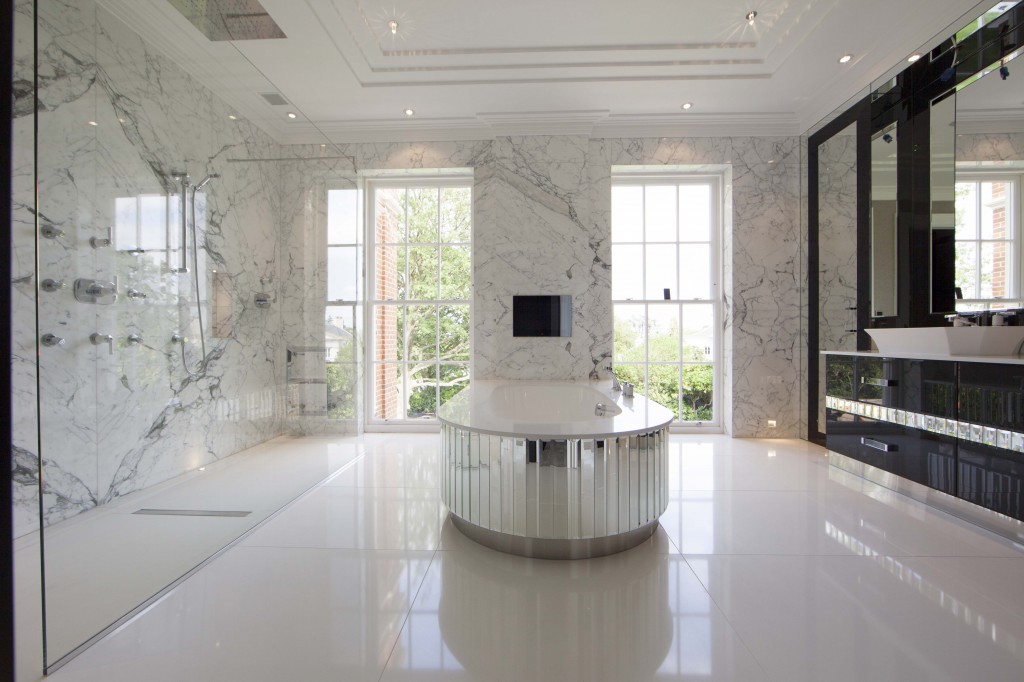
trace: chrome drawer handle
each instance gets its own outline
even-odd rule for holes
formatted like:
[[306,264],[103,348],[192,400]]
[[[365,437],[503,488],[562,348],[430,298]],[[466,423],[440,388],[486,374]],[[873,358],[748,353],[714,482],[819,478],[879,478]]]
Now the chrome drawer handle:
[[884,452],[893,452],[898,450],[897,445],[885,443],[877,440],[865,437],[861,437],[861,444]]
[[881,379],[865,377],[861,377],[861,383],[875,386],[886,387],[893,387],[898,386],[898,381],[894,379]]

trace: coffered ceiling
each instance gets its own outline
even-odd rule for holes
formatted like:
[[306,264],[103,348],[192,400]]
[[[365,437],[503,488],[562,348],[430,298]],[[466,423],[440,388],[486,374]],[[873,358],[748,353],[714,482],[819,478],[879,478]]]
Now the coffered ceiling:
[[[283,143],[407,140],[476,139],[508,134],[667,135],[801,134],[888,69],[958,23],[996,3],[971,0],[535,0],[259,0],[286,38],[212,42],[168,0],[101,0],[100,4],[222,97],[232,107]],[[287,103],[272,105],[263,95],[277,92]],[[205,0],[211,6],[240,0]],[[853,58],[843,65],[837,60],[846,53]],[[756,10],[752,24],[745,16]]]

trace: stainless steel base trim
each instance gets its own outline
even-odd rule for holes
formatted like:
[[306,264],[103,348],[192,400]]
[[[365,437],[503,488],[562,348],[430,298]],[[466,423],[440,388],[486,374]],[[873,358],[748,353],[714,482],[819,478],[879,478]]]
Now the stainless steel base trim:
[[837,468],[865,479],[870,482],[895,491],[938,510],[973,524],[1020,545],[1024,545],[1024,522],[977,505],[884,470],[869,465],[844,455],[829,450],[829,463]]
[[170,509],[163,509],[143,508],[136,511],[132,514],[145,515],[195,516],[200,517],[245,517],[251,514],[251,511],[236,511],[202,510]]
[[636,529],[614,535],[595,538],[579,539],[558,539],[523,537],[502,533],[481,527],[460,518],[453,513],[449,513],[453,525],[469,538],[482,545],[503,552],[531,558],[546,559],[585,559],[609,555],[628,550],[641,544],[652,536],[660,523],[656,520]]

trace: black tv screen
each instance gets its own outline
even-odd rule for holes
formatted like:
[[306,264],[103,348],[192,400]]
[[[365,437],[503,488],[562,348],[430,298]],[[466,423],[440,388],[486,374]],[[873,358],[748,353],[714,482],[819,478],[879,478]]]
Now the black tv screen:
[[513,295],[513,337],[570,337],[572,328],[571,295]]

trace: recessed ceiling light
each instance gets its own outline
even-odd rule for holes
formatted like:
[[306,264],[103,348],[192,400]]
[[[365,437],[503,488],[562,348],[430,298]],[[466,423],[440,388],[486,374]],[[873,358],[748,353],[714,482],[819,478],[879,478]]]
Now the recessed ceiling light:
[[237,116],[233,114],[229,114],[228,117],[231,120],[237,120]]
[[920,54],[915,53],[908,57],[908,62],[913,63],[917,61],[921,58],[922,55]]
[[95,121],[88,121],[88,124],[91,126],[98,126],[98,123]]
[[745,17],[749,25],[753,25],[756,18],[758,14],[756,10],[751,10],[753,11],[748,12]]
[[387,25],[392,35],[396,35],[399,27],[399,23],[395,19],[389,20]]
[[297,114],[293,112],[288,112],[287,115],[287,117],[291,119],[295,119],[297,118]]
[[692,108],[692,103],[688,102],[681,105],[681,109],[686,110],[688,110]]
[[853,56],[849,54],[844,54],[846,55],[841,56],[838,60],[839,63],[843,64],[847,63],[852,60]]
[[404,110],[405,115],[410,117],[414,115],[414,110],[410,108],[408,108]]

